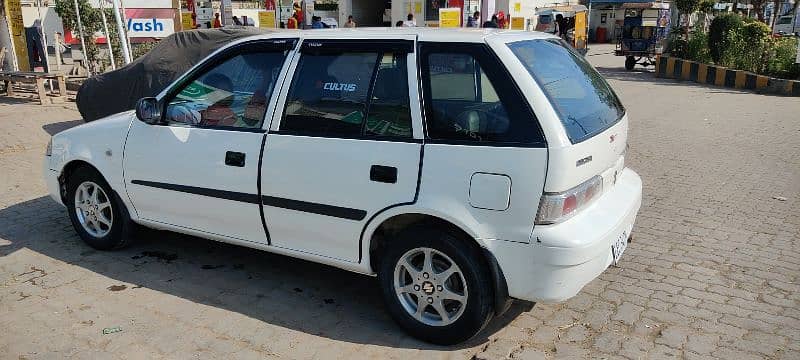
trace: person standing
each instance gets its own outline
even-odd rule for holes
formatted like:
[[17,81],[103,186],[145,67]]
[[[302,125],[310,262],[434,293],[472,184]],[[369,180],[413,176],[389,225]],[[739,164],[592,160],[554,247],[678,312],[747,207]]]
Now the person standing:
[[403,26],[406,27],[416,27],[417,25],[414,19],[414,17],[413,13],[409,13],[407,16],[407,20],[403,22]]
[[299,2],[295,2],[293,5],[294,15],[295,18],[297,23],[297,27],[295,28],[305,28],[304,21],[304,13]]
[[287,19],[287,26],[285,26],[289,29],[297,29],[298,27],[298,23],[296,15],[296,13],[295,13]]
[[347,17],[349,18],[348,19],[344,26],[346,28],[355,28],[357,25],[355,21],[354,20],[352,15],[351,15]]
[[312,29],[322,29],[325,27],[324,26],[321,20],[321,17],[317,16],[312,16]]
[[213,28],[220,28],[222,27],[220,19],[220,15],[219,13],[215,13],[215,17],[213,23]]
[[493,15],[490,21],[488,21],[484,22],[482,27],[485,28],[498,28],[498,19],[497,15]]
[[554,34],[560,37],[565,38],[566,32],[566,22],[564,16],[561,14],[557,14],[556,17]]
[[468,18],[467,25],[467,27],[479,27],[480,15],[480,14],[477,10],[472,16]]

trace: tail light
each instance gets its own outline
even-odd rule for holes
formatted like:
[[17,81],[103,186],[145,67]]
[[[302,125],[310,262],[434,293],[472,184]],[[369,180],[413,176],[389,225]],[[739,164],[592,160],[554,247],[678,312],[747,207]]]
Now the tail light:
[[577,211],[586,206],[602,193],[603,180],[601,176],[594,176],[585,182],[569,190],[559,193],[545,193],[541,198],[537,215],[536,214],[535,224],[552,224],[561,222],[573,216]]

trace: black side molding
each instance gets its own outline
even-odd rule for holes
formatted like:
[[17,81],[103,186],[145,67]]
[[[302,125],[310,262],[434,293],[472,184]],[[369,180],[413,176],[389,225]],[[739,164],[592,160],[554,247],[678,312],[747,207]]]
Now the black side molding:
[[131,180],[132,184],[157,188],[212,197],[229,200],[263,205],[316,214],[352,220],[361,221],[366,217],[367,213],[365,210],[356,209],[289,199],[270,196],[260,196],[253,194],[190,186],[149,181],[139,180]]
[[259,204],[260,202],[257,194],[253,194],[213,189],[198,187],[174,184],[140,180],[131,180],[132,184],[158,188],[175,191],[194,194],[211,197],[219,198],[228,200]]
[[359,221],[363,220],[366,216],[367,212],[363,210],[349,208],[302,201],[276,197],[268,196],[262,196],[262,204],[264,205],[305,212]]

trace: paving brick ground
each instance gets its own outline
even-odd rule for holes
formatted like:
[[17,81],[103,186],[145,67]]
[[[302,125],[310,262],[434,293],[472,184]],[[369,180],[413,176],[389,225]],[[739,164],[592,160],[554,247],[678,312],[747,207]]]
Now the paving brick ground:
[[[475,340],[455,349],[431,346],[406,337],[385,314],[373,279],[302,261],[175,234],[152,231],[144,232],[135,247],[112,253],[95,252],[77,240],[64,210],[46,198],[39,168],[48,135],[75,125],[79,116],[72,104],[33,106],[24,98],[0,98],[0,330],[0,358],[404,358],[422,356],[435,358],[526,359],[575,358],[800,359],[800,136],[800,100],[653,79],[652,73],[622,71],[622,59],[605,54],[610,47],[595,47],[588,58],[608,77],[628,108],[631,119],[629,165],[643,176],[645,197],[631,243],[619,268],[611,268],[566,304],[518,306]],[[103,335],[102,328],[120,326],[121,332]]]

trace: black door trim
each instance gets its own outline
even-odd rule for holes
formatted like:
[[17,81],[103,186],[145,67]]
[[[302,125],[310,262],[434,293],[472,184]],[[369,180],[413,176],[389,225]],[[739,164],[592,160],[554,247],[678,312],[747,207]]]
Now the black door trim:
[[262,196],[261,199],[263,205],[310,213],[360,221],[366,217],[367,212],[364,210],[329,205],[289,199],[270,196]]
[[259,204],[260,202],[257,194],[244,193],[206,188],[150,181],[140,180],[131,180],[132,184],[145,186],[169,190],[200,195],[205,196],[219,198],[228,200]]
[[352,220],[362,221],[368,213],[364,210],[337,206],[269,196],[254,194],[221,190],[190,186],[149,181],[141,180],[131,180],[132,184],[206,196],[235,201],[257,204],[322,215]]

